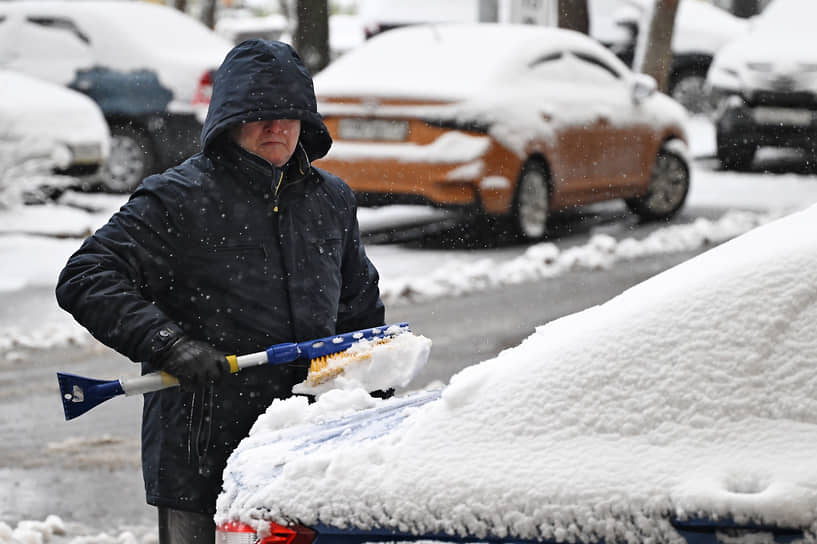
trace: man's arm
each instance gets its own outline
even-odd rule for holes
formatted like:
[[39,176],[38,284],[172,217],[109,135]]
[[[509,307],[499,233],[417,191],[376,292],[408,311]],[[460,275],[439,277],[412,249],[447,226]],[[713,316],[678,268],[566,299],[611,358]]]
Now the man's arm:
[[149,361],[180,337],[183,331],[145,294],[161,292],[173,281],[172,263],[178,244],[175,233],[179,231],[170,225],[170,215],[151,194],[137,193],[109,222],[84,241],[79,250],[70,257],[58,280],[56,294],[59,305],[67,311],[97,339],[135,361]]

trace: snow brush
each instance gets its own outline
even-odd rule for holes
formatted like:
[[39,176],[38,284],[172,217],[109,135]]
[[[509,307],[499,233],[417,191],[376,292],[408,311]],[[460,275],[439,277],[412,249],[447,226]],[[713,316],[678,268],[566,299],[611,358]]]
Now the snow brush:
[[[311,384],[325,383],[340,373],[345,364],[355,363],[356,356],[345,357],[343,352],[359,341],[387,342],[396,335],[410,330],[407,322],[360,330],[304,342],[276,344],[263,351],[239,356],[233,355],[226,356],[232,374],[244,368],[266,364],[285,364],[301,359],[310,359],[310,367],[307,378]],[[165,372],[155,372],[136,377],[107,380],[100,380],[59,372],[57,376],[66,420],[72,420],[105,401],[120,395],[130,396],[178,386],[179,382],[175,377]]]

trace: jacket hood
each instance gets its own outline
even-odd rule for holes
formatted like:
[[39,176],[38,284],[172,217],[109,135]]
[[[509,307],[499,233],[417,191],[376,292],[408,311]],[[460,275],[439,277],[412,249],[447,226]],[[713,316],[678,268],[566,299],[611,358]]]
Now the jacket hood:
[[332,139],[317,109],[317,103],[311,76],[298,54],[290,45],[281,42],[253,39],[241,43],[230,51],[214,76],[211,100],[201,135],[202,146],[205,151],[213,145],[214,141],[230,127],[245,122],[275,119],[299,119],[301,123],[300,142],[311,161],[324,156],[332,145]]

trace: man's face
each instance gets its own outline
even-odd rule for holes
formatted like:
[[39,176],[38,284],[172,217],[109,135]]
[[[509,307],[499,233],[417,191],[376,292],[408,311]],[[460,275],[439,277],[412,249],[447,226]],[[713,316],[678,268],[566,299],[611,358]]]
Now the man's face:
[[301,124],[300,120],[286,119],[247,122],[239,126],[234,133],[236,142],[245,149],[265,159],[276,166],[281,167],[288,161],[294,152],[299,138]]

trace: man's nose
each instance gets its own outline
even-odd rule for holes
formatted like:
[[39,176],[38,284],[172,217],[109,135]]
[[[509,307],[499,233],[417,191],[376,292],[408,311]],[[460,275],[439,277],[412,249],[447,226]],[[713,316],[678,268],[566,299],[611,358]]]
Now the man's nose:
[[277,133],[281,133],[285,132],[287,124],[282,120],[276,119],[266,121],[264,128],[266,132],[267,131]]

